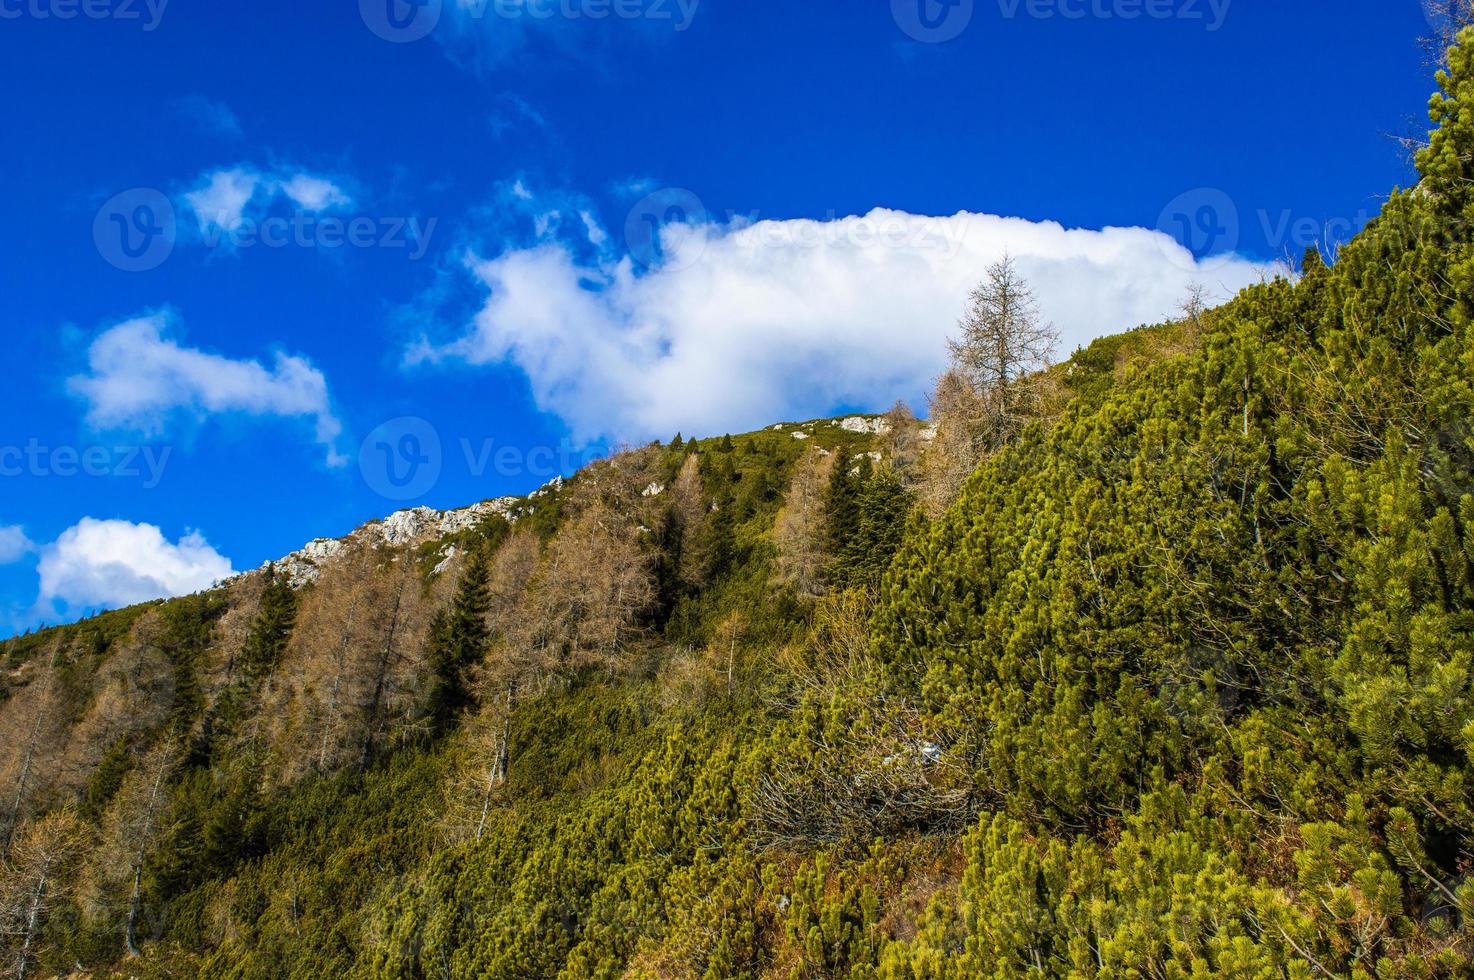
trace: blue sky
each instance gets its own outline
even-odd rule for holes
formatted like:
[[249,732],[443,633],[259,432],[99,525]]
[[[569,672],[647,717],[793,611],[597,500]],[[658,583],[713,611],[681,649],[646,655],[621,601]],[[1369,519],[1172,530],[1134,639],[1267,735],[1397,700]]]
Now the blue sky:
[[0,242],[0,314],[12,364],[0,396],[0,633],[202,585],[404,506],[452,507],[533,488],[612,444],[746,429],[781,420],[923,401],[969,283],[1004,249],[1015,255],[1070,345],[1166,315],[1193,281],[1224,296],[1319,236],[1357,228],[1409,174],[1388,134],[1417,131],[1430,88],[1416,40],[1428,28],[1418,0],[820,0],[462,0],[206,3],[195,0],[0,0],[0,199],[9,232]]

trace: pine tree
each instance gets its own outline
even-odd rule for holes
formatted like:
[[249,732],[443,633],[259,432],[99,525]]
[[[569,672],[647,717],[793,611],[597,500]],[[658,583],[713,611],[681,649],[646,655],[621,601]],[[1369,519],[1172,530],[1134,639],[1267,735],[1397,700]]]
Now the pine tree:
[[858,525],[859,513],[859,500],[862,484],[858,472],[850,466],[840,463],[832,468],[825,500],[825,518],[827,527],[828,545],[832,554],[842,554]]
[[288,580],[278,574],[274,566],[269,566],[266,573],[267,583],[262,593],[258,611],[249,631],[239,657],[238,666],[245,679],[252,682],[257,681],[275,668],[285,650],[295,622],[297,607],[297,597]]
[[730,571],[738,557],[738,545],[736,531],[735,503],[729,498],[726,502],[714,506],[704,523],[698,538],[697,548],[704,560],[708,581],[716,580]]
[[468,671],[485,656],[491,639],[488,618],[491,602],[488,586],[490,566],[484,549],[476,548],[471,551],[450,607],[439,612],[432,623],[428,663],[430,674],[426,699],[426,714],[432,735],[437,738],[447,733],[460,713],[470,702]]
[[911,505],[911,498],[893,468],[883,466],[864,484],[858,500],[856,526],[838,559],[847,585],[876,584],[903,542],[907,526],[906,517]]

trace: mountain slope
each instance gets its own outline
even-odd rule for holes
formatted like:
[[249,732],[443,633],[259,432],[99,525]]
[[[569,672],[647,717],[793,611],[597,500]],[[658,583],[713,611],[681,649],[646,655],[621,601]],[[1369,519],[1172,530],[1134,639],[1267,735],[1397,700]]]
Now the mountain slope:
[[1310,254],[1299,279],[1256,286],[1207,317],[1100,341],[1058,369],[1059,405],[979,466],[953,507],[933,521],[911,505],[924,434],[901,414],[880,426],[807,423],[729,439],[645,448],[593,466],[548,494],[405,540],[360,534],[303,580],[256,573],[213,593],[113,615],[16,643],[1,717],[13,747],[6,890],[16,911],[44,880],[44,925],[25,954],[33,972],[116,968],[136,977],[747,976],[1467,976],[1472,968],[1474,672],[1474,249],[1474,54],[1455,49],[1415,191],[1399,192],[1331,268]]

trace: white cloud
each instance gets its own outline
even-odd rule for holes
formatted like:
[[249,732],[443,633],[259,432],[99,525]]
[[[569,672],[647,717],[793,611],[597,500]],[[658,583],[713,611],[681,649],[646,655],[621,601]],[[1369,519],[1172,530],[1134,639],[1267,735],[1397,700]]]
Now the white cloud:
[[737,431],[854,408],[885,409],[900,395],[918,403],[945,363],[945,346],[968,296],[988,265],[1009,251],[1038,294],[1042,311],[1063,332],[1063,355],[1095,338],[1161,320],[1175,313],[1191,283],[1201,282],[1223,299],[1271,270],[1231,254],[1200,262],[1165,234],[1142,228],[1068,230],[1058,224],[963,212],[949,217],[927,217],[879,208],[866,215],[833,220],[666,224],[659,236],[661,258],[650,273],[598,246],[602,235],[590,231],[581,242],[566,239],[579,220],[536,223],[565,237],[467,261],[468,271],[488,291],[484,307],[460,337],[442,345],[423,340],[407,354],[409,363],[459,360],[474,364],[512,363],[526,373],[539,406],[562,417],[580,438],[644,439],[685,432]]
[[327,449],[329,465],[344,464],[335,447],[342,426],[333,413],[325,376],[304,358],[279,352],[270,368],[255,360],[238,360],[186,347],[166,337],[172,325],[168,314],[159,313],[120,323],[96,337],[88,351],[89,372],[69,379],[69,389],[88,403],[88,422],[98,429],[135,429],[150,433],[158,433],[177,412],[201,419],[214,414],[238,413],[253,416],[300,418],[313,421],[316,440]]
[[12,526],[0,525],[0,565],[10,564],[19,560],[25,555],[31,552],[34,547],[20,526]]
[[226,231],[236,231],[243,223],[247,206],[256,195],[262,181],[260,174],[243,168],[216,171],[205,176],[201,185],[196,190],[185,193],[184,197],[195,214],[202,233],[214,228]]
[[208,237],[220,231],[236,232],[249,220],[258,220],[275,200],[283,197],[301,210],[314,213],[353,205],[353,198],[338,182],[306,171],[265,171],[245,165],[211,171],[201,175],[194,189],[183,194],[185,202],[194,213],[201,234]]
[[58,604],[72,610],[99,607],[117,607],[197,592],[235,574],[230,561],[215,550],[198,532],[190,531],[176,543],[169,542],[157,526],[118,520],[99,520],[87,517],[61,534],[57,540],[41,550],[39,607],[54,610]]
[[351,200],[344,191],[331,181],[305,173],[297,173],[280,182],[280,189],[287,197],[304,210],[318,212],[334,207],[350,205]]

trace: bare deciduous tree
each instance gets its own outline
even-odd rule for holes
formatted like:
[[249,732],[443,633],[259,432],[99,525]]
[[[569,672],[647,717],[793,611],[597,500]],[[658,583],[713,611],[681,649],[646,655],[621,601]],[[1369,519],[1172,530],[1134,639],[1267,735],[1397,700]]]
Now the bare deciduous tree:
[[64,788],[73,792],[82,789],[107,750],[121,739],[133,745],[164,724],[174,703],[176,672],[164,648],[164,627],[156,609],[140,619],[127,637],[113,646],[92,679],[90,702],[66,735],[60,775]]
[[65,729],[55,662],[60,652],[59,640],[52,643],[49,653],[34,662],[29,682],[0,707],[0,733],[7,748],[13,747],[13,754],[0,771],[9,789],[3,802],[5,806],[3,836],[0,840],[0,857],[8,853],[18,827],[30,811],[32,802],[40,789],[54,778],[53,763]]
[[681,582],[691,587],[700,587],[706,583],[710,565],[710,557],[702,548],[702,534],[709,517],[711,502],[706,493],[700,471],[700,458],[693,452],[685,458],[672,489],[673,516],[679,543],[677,574]]
[[1035,296],[1009,256],[988,268],[986,279],[970,294],[968,310],[960,322],[960,336],[948,342],[952,367],[939,379],[931,401],[931,416],[937,432],[922,460],[919,493],[923,508],[935,518],[953,504],[968,476],[985,457],[1014,439],[1027,421],[1045,414],[1054,394],[1046,371],[1059,341],[1058,332],[1040,316]]
[[420,601],[421,591],[414,563],[407,553],[391,556],[389,567],[376,580],[383,590],[368,603],[371,642],[367,649],[370,659],[367,683],[368,695],[361,714],[363,731],[358,762],[360,770],[366,768],[378,746],[385,741],[392,717],[406,718],[412,711],[413,691],[421,663],[417,652],[424,649],[429,624],[427,607]]
[[592,499],[550,542],[542,567],[529,590],[516,646],[552,671],[595,661],[612,669],[622,646],[637,632],[637,619],[655,599],[652,561],[643,541],[648,531],[601,497]]
[[161,819],[168,801],[168,782],[182,757],[180,743],[166,739],[147,752],[133,771],[128,774],[103,815],[99,845],[90,853],[83,885],[84,907],[89,915],[120,924],[127,956],[139,955],[138,928],[143,910],[143,871],[162,835]]
[[960,322],[961,336],[948,342],[954,371],[969,383],[979,399],[980,416],[974,421],[980,438],[993,449],[1011,439],[1033,412],[1037,398],[1029,377],[1047,367],[1059,343],[1059,334],[1039,313],[1035,296],[1008,255],[988,268],[986,278],[970,295],[969,308]]
[[777,517],[773,532],[778,551],[778,568],[783,581],[793,586],[800,595],[815,597],[823,592],[823,571],[829,559],[826,543],[827,527],[825,508],[826,495],[836,458],[815,450],[806,454],[797,464],[783,507]]
[[983,413],[981,401],[972,386],[956,371],[949,371],[939,379],[930,401],[930,416],[935,429],[934,436],[919,463],[918,498],[925,512],[934,519],[944,513],[957,499],[967,479],[984,456],[984,448],[975,431],[974,421]]
[[1421,0],[1431,28],[1430,33],[1421,39],[1428,67],[1434,71],[1445,66],[1449,49],[1454,46],[1462,30],[1474,24],[1474,0]]
[[499,695],[483,700],[481,711],[467,719],[463,725],[445,786],[445,808],[441,822],[451,840],[481,839],[497,805],[498,791],[506,783],[510,762],[510,729],[516,686],[509,682]]
[[290,783],[310,772],[334,772],[351,765],[364,765],[384,743],[408,738],[415,718],[414,696],[424,671],[424,650],[431,605],[411,554],[359,545],[324,570],[315,584],[303,593],[295,627],[280,674],[284,683],[276,691],[277,743],[283,751],[282,778]]
[[67,895],[71,869],[85,847],[87,831],[70,808],[62,808],[21,829],[7,858],[0,868],[0,933],[6,940],[10,974],[20,980],[29,976],[39,953],[42,933],[50,912]]
[[914,468],[921,454],[922,446],[919,423],[911,409],[904,401],[898,400],[884,417],[887,428],[882,441],[883,450],[890,464],[905,485],[909,486],[915,482]]

